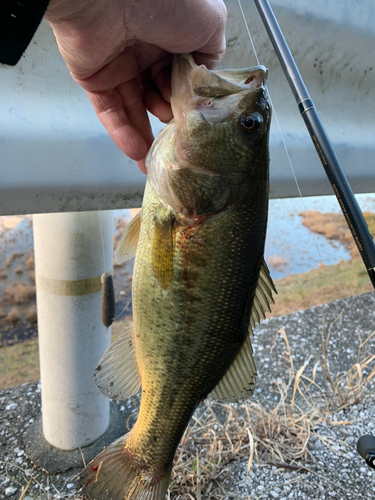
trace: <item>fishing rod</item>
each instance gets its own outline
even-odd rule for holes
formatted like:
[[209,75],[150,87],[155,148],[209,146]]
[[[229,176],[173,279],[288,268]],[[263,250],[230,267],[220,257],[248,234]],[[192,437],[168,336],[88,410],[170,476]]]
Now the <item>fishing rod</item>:
[[359,251],[372,284],[375,290],[375,243],[368,229],[366,222],[358,204],[323,126],[314,104],[309,94],[268,0],[254,0],[283,70],[296,100],[299,110],[307,128],[324,169],[339,203],[342,211]]

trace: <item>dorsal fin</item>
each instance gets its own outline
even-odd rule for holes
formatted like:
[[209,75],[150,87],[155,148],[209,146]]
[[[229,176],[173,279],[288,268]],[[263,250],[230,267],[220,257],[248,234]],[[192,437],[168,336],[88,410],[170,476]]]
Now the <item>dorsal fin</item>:
[[270,304],[274,304],[273,293],[277,293],[275,286],[269,272],[267,265],[263,259],[260,270],[259,276],[252,307],[250,321],[250,326],[251,328],[261,321],[266,318],[266,313],[271,311]]
[[98,366],[95,371],[95,381],[101,392],[110,399],[121,400],[127,399],[137,392],[141,384],[141,380],[136,360],[132,338],[132,328],[130,325],[121,336],[114,342],[110,345],[101,358]]
[[[221,380],[209,396],[221,402],[234,402],[240,400],[246,400],[253,394],[257,374],[253,356],[253,352],[250,338],[248,337],[231,365]],[[272,292],[277,293],[269,272],[268,267],[263,260],[261,267],[253,303],[250,320],[249,334],[252,334],[252,327],[258,322],[265,318],[266,312],[270,310],[270,304],[274,302]]]
[[121,264],[126,261],[131,260],[135,255],[137,247],[140,232],[141,222],[141,216],[142,210],[140,210],[136,216],[132,219],[126,227],[123,233],[120,241],[117,246],[115,253],[115,259],[117,264]]

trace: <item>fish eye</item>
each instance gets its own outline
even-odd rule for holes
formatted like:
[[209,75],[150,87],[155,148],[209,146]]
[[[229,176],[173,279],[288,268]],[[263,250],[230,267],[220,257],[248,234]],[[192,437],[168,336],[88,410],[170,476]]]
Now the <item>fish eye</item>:
[[263,118],[261,114],[257,112],[252,113],[247,115],[244,115],[241,119],[240,125],[242,130],[246,133],[249,134],[254,134],[258,132],[261,128],[263,123]]

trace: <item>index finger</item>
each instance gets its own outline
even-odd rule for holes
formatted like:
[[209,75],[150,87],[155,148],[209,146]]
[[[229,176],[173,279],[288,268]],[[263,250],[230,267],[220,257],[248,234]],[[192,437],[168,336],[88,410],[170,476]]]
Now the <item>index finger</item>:
[[144,159],[151,144],[153,139],[150,123],[143,101],[142,95],[137,80],[133,80],[119,85],[116,89],[96,92],[87,91],[87,94],[99,119],[108,132],[110,136],[119,148],[128,156],[135,161],[139,161]]

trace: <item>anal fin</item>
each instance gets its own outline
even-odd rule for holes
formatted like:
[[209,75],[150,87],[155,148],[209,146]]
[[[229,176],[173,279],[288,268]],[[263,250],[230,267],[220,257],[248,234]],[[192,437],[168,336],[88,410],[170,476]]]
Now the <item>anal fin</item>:
[[137,392],[141,384],[141,380],[136,360],[132,338],[132,327],[130,326],[125,331],[117,340],[110,345],[101,358],[98,366],[95,371],[95,381],[102,393],[110,399],[119,400],[127,399]]

